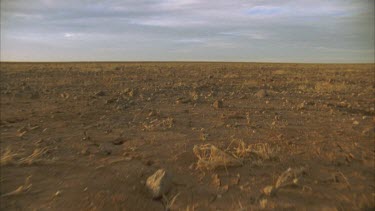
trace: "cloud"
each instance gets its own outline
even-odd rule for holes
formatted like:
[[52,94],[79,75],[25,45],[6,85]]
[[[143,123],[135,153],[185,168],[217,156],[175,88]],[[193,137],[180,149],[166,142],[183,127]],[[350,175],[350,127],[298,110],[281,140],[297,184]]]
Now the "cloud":
[[78,36],[78,34],[70,33],[64,33],[64,37],[69,38],[79,37]]
[[195,38],[191,38],[189,39],[180,39],[174,40],[174,42],[179,43],[185,44],[198,43],[204,43],[207,41],[204,39]]
[[217,33],[220,35],[232,37],[246,37],[250,39],[259,40],[265,40],[270,37],[265,33],[264,32],[240,31],[226,31],[228,32],[223,32]]
[[[93,57],[93,51],[84,49],[98,49],[94,56],[99,60],[111,60],[113,55],[115,60],[130,60],[135,57],[145,61],[155,58],[169,60],[190,54],[189,58],[204,59],[226,60],[267,58],[268,60],[277,59],[281,54],[276,49],[288,49],[288,61],[296,61],[304,55],[304,60],[318,61],[321,57],[335,59],[341,55],[351,61],[363,57],[368,58],[372,56],[370,51],[363,50],[374,44],[374,1],[338,0],[327,1],[323,0],[291,0],[269,1],[262,0],[246,1],[208,0],[204,1],[192,0],[108,0],[104,1],[72,0],[59,1],[45,0],[35,0],[32,5],[28,0],[3,0],[1,4],[1,47],[2,59],[18,60],[11,51],[28,52],[32,56],[37,44],[54,47],[46,48],[45,54],[38,57],[48,60],[51,55],[56,54],[63,58],[67,48],[74,49],[78,60],[86,60]],[[217,49],[231,48],[230,52],[218,53]],[[100,49],[110,49],[113,54],[101,53]],[[344,49],[342,52],[329,49]],[[315,53],[324,51],[324,56]],[[189,51],[179,50],[182,46]],[[208,55],[200,55],[201,51]],[[167,52],[182,52],[172,54]],[[316,46],[323,47],[316,50]]]
[[286,12],[286,9],[281,7],[269,6],[255,6],[255,7],[245,10],[245,13],[251,15],[267,15],[265,16],[271,15],[275,15],[280,14]]

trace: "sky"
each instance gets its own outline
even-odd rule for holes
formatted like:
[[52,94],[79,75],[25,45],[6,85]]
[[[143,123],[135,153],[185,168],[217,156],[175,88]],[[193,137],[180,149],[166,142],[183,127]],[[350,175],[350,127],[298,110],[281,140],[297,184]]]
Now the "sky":
[[234,61],[267,62],[374,63],[374,0],[248,0],[111,0],[1,0],[1,51],[0,60],[5,61]]

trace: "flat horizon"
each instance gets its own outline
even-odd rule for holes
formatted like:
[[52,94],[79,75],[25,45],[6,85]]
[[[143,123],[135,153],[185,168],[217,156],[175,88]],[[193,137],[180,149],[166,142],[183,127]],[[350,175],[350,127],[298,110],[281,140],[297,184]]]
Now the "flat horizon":
[[45,62],[54,61],[200,61],[257,62],[304,63],[375,63],[374,43],[375,37],[375,28],[374,1],[339,0],[327,1],[296,0],[266,1],[210,1],[188,0],[123,1],[115,0],[90,2],[79,0],[54,1],[48,0],[36,0],[31,4],[25,0],[1,0],[1,42],[0,61],[41,61]]
[[344,63],[336,62],[287,62],[269,61],[271,62],[263,61],[203,61],[205,60],[199,61],[200,60],[194,61],[155,61],[140,61],[142,60],[136,61],[110,61],[99,60],[95,61],[0,61],[0,63],[244,63],[265,64],[344,64],[342,65],[349,64],[365,64],[363,65],[370,64],[375,64],[375,62],[348,62]]

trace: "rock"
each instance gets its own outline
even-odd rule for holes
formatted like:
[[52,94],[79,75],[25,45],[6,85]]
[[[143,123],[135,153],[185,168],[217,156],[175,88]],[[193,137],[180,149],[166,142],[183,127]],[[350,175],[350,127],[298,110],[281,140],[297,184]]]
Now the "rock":
[[172,186],[172,181],[170,177],[164,169],[159,169],[152,175],[147,179],[146,184],[147,187],[150,191],[152,195],[153,199],[157,199],[161,197],[169,192]]
[[95,95],[96,96],[105,96],[105,92],[101,90],[101,91],[96,92]]
[[217,100],[213,103],[213,107],[217,109],[220,108],[224,107],[223,106],[223,102],[221,100]]
[[190,93],[190,95],[193,101],[198,101],[199,99],[199,94],[195,91],[194,91]]
[[300,110],[305,109],[306,105],[307,105],[305,101],[301,103],[297,106],[297,110],[298,109]]
[[145,163],[144,164],[147,166],[151,166],[155,163],[154,162],[153,160],[147,160],[143,162]]
[[120,137],[118,138],[117,138],[114,140],[112,142],[113,145],[122,145],[124,143],[124,139]]
[[271,186],[267,186],[263,189],[263,193],[268,196],[272,196],[275,195],[276,191],[276,190],[273,186],[269,185]]
[[214,174],[211,176],[212,180],[211,183],[214,187],[219,188],[221,184],[221,181],[218,175],[219,174]]
[[176,100],[176,104],[185,104],[191,102],[191,100],[189,99],[183,98],[179,98],[181,99]]
[[375,128],[369,127],[371,128],[367,128],[362,131],[362,134],[366,136],[370,136],[375,132]]
[[64,92],[65,93],[61,93],[60,96],[64,99],[68,99],[70,96],[68,93]]
[[32,92],[30,95],[30,99],[39,99],[40,97],[40,96],[39,92],[35,91],[36,92]]
[[263,90],[260,90],[256,93],[255,94],[256,97],[263,98],[268,96],[268,94],[266,90],[262,89]]
[[99,148],[100,152],[101,153],[105,155],[110,155],[112,152],[112,148],[107,144],[100,144]]
[[90,153],[89,149],[87,146],[85,149],[84,147],[81,151],[81,154],[84,155],[89,155]]
[[107,100],[106,99],[106,104],[111,104],[117,101],[119,99],[117,98],[112,98]]
[[58,191],[53,195],[58,196],[60,196],[62,193],[62,191]]
[[267,199],[261,199],[259,202],[261,208],[264,209],[267,207],[267,201],[268,203]]

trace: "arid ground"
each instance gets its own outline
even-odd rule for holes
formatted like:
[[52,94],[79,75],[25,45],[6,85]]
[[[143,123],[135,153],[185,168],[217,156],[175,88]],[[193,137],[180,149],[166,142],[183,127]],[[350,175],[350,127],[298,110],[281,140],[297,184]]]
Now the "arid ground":
[[[375,64],[300,64],[222,63],[151,63],[1,63],[1,190],[1,210],[235,210],[285,209],[290,210],[373,210],[375,206],[375,145],[374,141],[375,111]],[[165,169],[172,187],[161,198],[153,199],[146,185],[147,178],[159,169]]]

